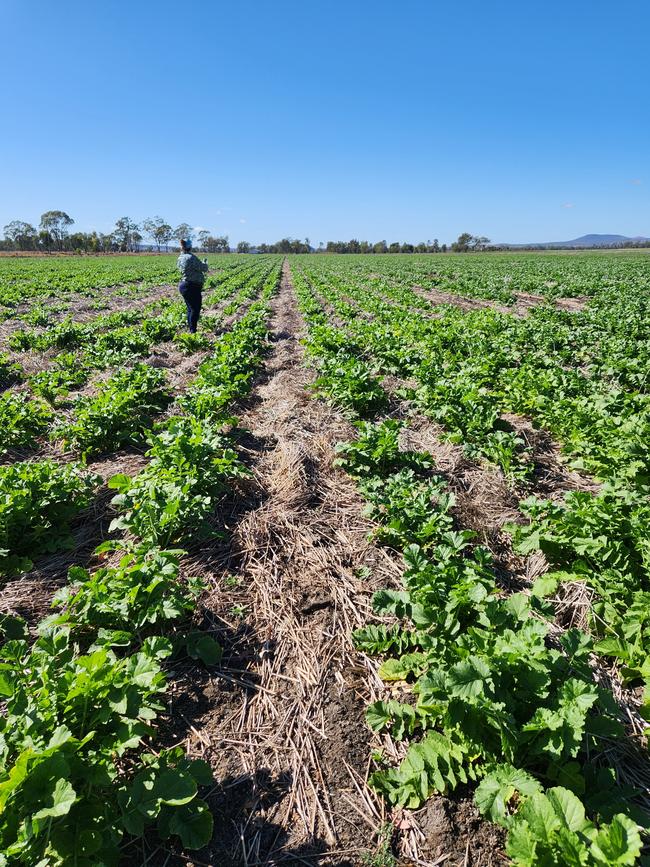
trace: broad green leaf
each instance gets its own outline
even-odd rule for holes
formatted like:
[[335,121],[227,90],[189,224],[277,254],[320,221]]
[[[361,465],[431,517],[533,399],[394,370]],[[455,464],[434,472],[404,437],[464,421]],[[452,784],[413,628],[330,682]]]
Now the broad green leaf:
[[531,588],[531,596],[538,598],[544,598],[555,594],[558,584],[557,578],[552,575],[542,575],[536,579]]
[[642,844],[638,826],[630,819],[623,814],[615,815],[609,826],[605,826],[601,828],[592,843],[591,853],[598,864],[607,865],[634,865],[641,852]]
[[168,767],[157,776],[154,788],[155,796],[163,803],[172,806],[178,806],[189,803],[197,794],[197,782],[190,772]]
[[202,848],[210,841],[213,831],[213,817],[205,802],[196,799],[194,802],[178,809],[174,810],[169,822],[169,831],[179,836],[183,846],[187,849],[194,850]]
[[131,477],[122,473],[114,474],[108,481],[106,486],[110,489],[123,490],[129,488],[131,481]]
[[561,827],[561,823],[549,799],[541,793],[536,793],[524,801],[518,813],[527,823],[534,838],[546,843],[551,841],[554,832]]
[[526,822],[519,822],[509,831],[506,846],[506,853],[513,861],[517,867],[539,867],[540,862],[537,856],[538,840],[531,830]]
[[453,666],[448,675],[447,682],[451,694],[466,698],[473,698],[485,692],[486,686],[491,687],[490,674],[490,669],[486,662],[478,657],[470,657],[469,659]]
[[601,640],[595,643],[594,647],[594,651],[608,656],[613,656],[625,661],[631,659],[631,645],[622,638],[612,636]]
[[4,636],[4,640],[19,640],[28,638],[28,633],[26,621],[21,617],[8,614],[0,615],[0,631]]
[[555,787],[547,791],[547,797],[557,815],[570,831],[583,831],[586,825],[585,810],[583,804],[570,790],[562,787]]
[[483,778],[475,791],[474,798],[476,804],[483,815],[488,815],[491,820],[499,824],[506,824],[509,817],[508,804],[516,793],[526,796],[541,792],[541,786],[531,775],[508,764],[497,767]]
[[505,603],[505,608],[518,620],[526,620],[530,615],[530,603],[528,597],[523,593],[516,593],[508,597]]
[[211,767],[205,760],[196,759],[189,762],[187,768],[189,772],[194,778],[197,784],[198,785],[209,786],[214,782],[213,773]]
[[67,780],[58,779],[51,794],[52,803],[33,814],[33,820],[38,820],[50,817],[53,818],[59,817],[67,814],[75,802],[77,795],[73,787]]
[[585,780],[580,763],[574,761],[570,761],[555,765],[551,765],[548,772],[550,778],[562,786],[569,789],[576,795],[581,796],[585,793]]
[[205,665],[212,666],[218,665],[222,657],[222,647],[217,641],[207,634],[199,632],[191,632],[187,639],[187,652],[190,657],[201,660]]

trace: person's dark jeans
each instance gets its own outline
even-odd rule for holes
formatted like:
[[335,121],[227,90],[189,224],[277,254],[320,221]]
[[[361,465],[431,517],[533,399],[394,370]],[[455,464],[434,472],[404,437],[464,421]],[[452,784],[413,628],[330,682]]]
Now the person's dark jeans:
[[187,320],[190,333],[196,333],[198,323],[202,304],[202,285],[199,283],[194,283],[182,280],[179,285],[179,291],[185,301],[187,308]]

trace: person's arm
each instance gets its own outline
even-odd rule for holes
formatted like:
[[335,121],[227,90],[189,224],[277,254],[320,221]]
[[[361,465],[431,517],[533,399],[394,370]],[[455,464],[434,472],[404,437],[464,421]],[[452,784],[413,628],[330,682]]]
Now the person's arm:
[[200,265],[202,272],[206,273],[209,269],[209,265],[207,261],[208,260],[204,261],[200,261]]

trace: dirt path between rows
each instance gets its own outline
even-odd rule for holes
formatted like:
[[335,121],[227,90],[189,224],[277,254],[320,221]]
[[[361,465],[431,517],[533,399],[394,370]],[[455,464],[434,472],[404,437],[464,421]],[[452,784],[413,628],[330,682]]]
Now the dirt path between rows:
[[[240,508],[230,541],[214,571],[215,586],[207,605],[222,625],[229,623],[234,632],[227,653],[226,677],[254,684],[254,688],[224,691],[223,682],[206,684],[210,709],[193,723],[212,762],[218,786],[211,801],[217,830],[206,861],[219,866],[281,863],[355,865],[361,863],[362,853],[375,850],[375,833],[383,821],[382,808],[364,787],[371,753],[371,734],[363,719],[369,695],[367,669],[352,647],[350,633],[368,618],[372,591],[396,581],[399,570],[394,557],[371,546],[367,538],[371,525],[362,515],[363,505],[351,482],[332,466],[335,442],[351,437],[353,428],[305,390],[314,376],[303,367],[299,337],[302,327],[285,262],[281,288],[272,305],[272,351],[260,382],[239,416],[241,427],[249,431],[240,444],[254,473],[250,509]],[[205,565],[205,550],[192,566],[199,572]],[[224,592],[224,574],[231,589]]]
[[[457,295],[432,288],[426,288],[419,285],[414,285],[410,287],[417,295],[434,304],[449,304],[468,311],[490,308],[502,313],[514,315],[521,319],[527,317],[531,310],[543,305],[548,299],[543,296],[517,291],[513,293],[516,299],[513,305],[499,304],[498,302],[486,299],[470,298],[461,295]],[[558,311],[577,313],[584,310],[590,299],[584,296],[573,298],[555,298],[552,303]]]
[[216,677],[191,671],[179,673],[170,702],[170,712],[189,751],[210,760],[217,783],[207,799],[216,821],[213,842],[190,863],[236,867],[284,864],[356,866],[366,863],[389,864],[389,860],[365,861],[377,852],[378,832],[392,819],[396,824],[394,843],[406,857],[395,863],[428,865],[497,864],[501,847],[493,827],[481,821],[469,797],[432,799],[418,815],[390,814],[365,784],[373,752],[380,744],[365,723],[366,704],[385,692],[372,663],[353,650],[351,631],[369,621],[371,594],[380,587],[400,586],[401,559],[393,552],[373,546],[367,539],[373,526],[363,514],[364,504],[350,478],[333,466],[335,444],[354,435],[353,427],[323,402],[312,398],[308,390],[316,375],[305,367],[300,339],[304,329],[285,262],[281,289],[272,303],[271,333],[272,351],[251,399],[239,414],[240,426],[249,430],[239,443],[253,472],[248,503],[234,502],[223,521],[230,533],[228,544],[203,547],[192,555],[189,572],[211,575],[212,591],[205,601],[206,615],[225,647],[223,669]]

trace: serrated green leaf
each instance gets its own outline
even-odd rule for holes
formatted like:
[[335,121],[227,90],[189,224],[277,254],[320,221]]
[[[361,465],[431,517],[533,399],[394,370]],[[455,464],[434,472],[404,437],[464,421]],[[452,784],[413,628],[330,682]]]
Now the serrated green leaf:
[[597,864],[608,865],[634,865],[641,852],[642,844],[638,826],[630,819],[622,814],[614,816],[609,826],[602,827],[594,839],[591,846],[591,853]]
[[479,657],[471,657],[467,660],[459,663],[451,668],[447,677],[447,684],[451,694],[466,698],[473,698],[482,694],[491,686],[490,675],[490,669],[487,663]]
[[510,765],[505,764],[497,767],[483,778],[475,791],[474,798],[476,804],[483,815],[487,815],[492,821],[505,826],[509,817],[509,811],[508,806],[517,792],[526,797],[541,792],[541,786],[531,775]]

